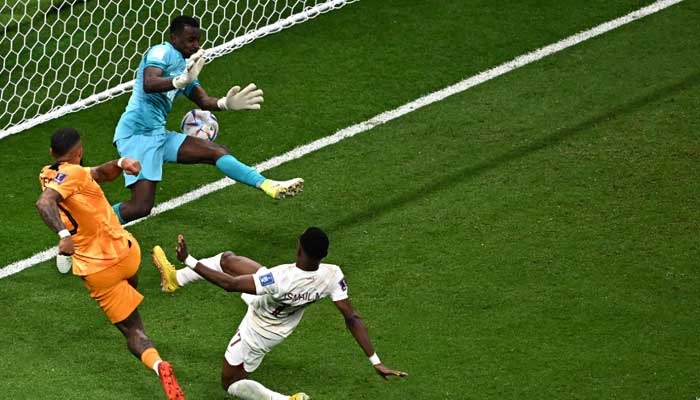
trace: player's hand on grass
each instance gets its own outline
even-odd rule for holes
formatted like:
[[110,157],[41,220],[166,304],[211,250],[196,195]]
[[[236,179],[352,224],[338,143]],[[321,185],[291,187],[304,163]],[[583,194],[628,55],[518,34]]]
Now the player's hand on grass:
[[140,173],[141,169],[141,165],[139,161],[135,159],[129,158],[123,158],[121,161],[121,167],[123,171],[127,174],[136,176]]
[[60,255],[70,255],[74,254],[75,250],[73,241],[71,236],[67,236],[59,240],[58,251]]
[[386,380],[388,380],[388,376],[394,376],[403,377],[408,376],[408,373],[402,371],[398,371],[387,368],[387,367],[380,363],[381,364],[378,364],[374,365],[375,371]]
[[240,86],[235,86],[230,89],[225,97],[219,99],[217,102],[218,107],[222,110],[253,110],[260,109],[261,105],[264,101],[262,90],[257,88],[255,84],[251,83],[242,90],[241,90]]
[[173,86],[178,89],[184,89],[194,81],[196,80],[204,65],[205,61],[204,54],[204,50],[200,49],[190,57],[187,61],[185,69],[182,74],[179,75],[172,80]]
[[184,262],[187,258],[189,254],[188,251],[186,243],[183,235],[179,233],[178,238],[178,243],[176,248],[177,258],[182,262]]

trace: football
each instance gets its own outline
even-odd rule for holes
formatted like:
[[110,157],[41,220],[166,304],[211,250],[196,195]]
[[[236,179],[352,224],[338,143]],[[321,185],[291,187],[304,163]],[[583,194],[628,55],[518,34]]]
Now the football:
[[181,130],[185,135],[201,138],[210,141],[214,141],[218,133],[219,128],[217,119],[212,112],[203,110],[195,109],[186,113],[182,119]]

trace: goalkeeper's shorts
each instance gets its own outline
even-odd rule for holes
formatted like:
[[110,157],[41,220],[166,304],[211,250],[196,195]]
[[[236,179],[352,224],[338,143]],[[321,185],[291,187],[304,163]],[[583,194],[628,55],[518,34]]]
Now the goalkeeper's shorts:
[[[135,134],[115,140],[115,144],[121,157],[127,157],[135,159],[139,161],[142,169],[138,176],[124,174],[125,180],[125,186],[128,187],[140,180],[147,180],[157,182],[162,181],[162,165],[164,162],[177,163],[177,155],[180,147],[187,136],[179,132],[163,130],[155,134],[145,135]],[[116,130],[127,129],[119,123]],[[117,137],[123,136],[117,133]]]
[[142,295],[126,281],[137,274],[141,259],[140,247],[134,237],[129,237],[130,248],[126,256],[114,265],[98,272],[82,277],[91,297],[96,300],[112,323],[117,323],[123,321],[136,309],[143,299]]

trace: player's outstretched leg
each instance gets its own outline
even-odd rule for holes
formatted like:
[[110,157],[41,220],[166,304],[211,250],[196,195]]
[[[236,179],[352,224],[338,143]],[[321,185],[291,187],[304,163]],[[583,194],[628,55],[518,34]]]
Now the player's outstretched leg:
[[157,368],[159,377],[161,381],[163,389],[165,393],[169,400],[184,400],[184,395],[174,375],[172,367],[169,362],[163,361],[159,363]]
[[245,400],[308,400],[311,398],[304,393],[297,393],[291,396],[289,396],[275,392],[267,388],[258,382],[248,379],[243,379],[233,383],[228,387],[227,392],[238,399]]
[[264,180],[260,186],[260,189],[264,191],[266,194],[274,199],[281,199],[288,196],[292,197],[303,191],[304,184],[304,180],[300,178],[296,178],[286,181],[276,181],[268,179]]
[[[221,381],[223,388],[231,395],[242,400],[308,400],[309,396],[303,393],[298,393],[291,396],[279,393],[269,389],[260,383],[256,381],[248,379],[249,372],[244,369],[242,358],[246,349],[240,337],[238,332],[231,340],[232,344],[227,349],[222,368]],[[232,362],[237,365],[231,365]],[[237,364],[240,360],[241,364]],[[252,370],[256,369],[253,366]]]
[[249,258],[237,255],[231,251],[222,252],[219,262],[222,271],[232,276],[251,275],[256,273],[262,266],[261,264]]
[[177,154],[177,162],[185,164],[200,163],[214,164],[220,171],[230,178],[249,186],[258,188],[274,199],[281,199],[288,196],[294,196],[303,190],[304,183],[303,179],[299,178],[283,181],[278,181],[267,179],[253,168],[237,160],[224,146],[201,139],[187,136],[179,148]]
[[[165,292],[171,293],[183,286],[195,281],[202,280],[201,276],[189,268],[176,269],[168,259],[164,251],[161,246],[155,246],[152,251],[152,256],[153,262],[160,274],[161,278],[161,289]],[[220,253],[215,256],[198,260],[203,264],[210,268],[220,272],[225,272],[231,274],[226,270],[222,270],[222,256],[227,253]]]
[[164,392],[169,400],[185,400],[184,395],[176,379],[171,365],[167,361],[163,361],[150,338],[146,334],[142,321],[139,315],[138,310],[134,310],[126,319],[114,325],[124,334],[127,339],[127,345],[130,351],[138,358],[140,358],[143,364],[154,371],[159,376]]
[[160,274],[161,278],[161,289],[165,292],[171,293],[178,289],[181,286],[177,279],[177,272],[174,266],[169,261],[163,250],[160,246],[155,246],[152,251],[152,256],[153,262]]

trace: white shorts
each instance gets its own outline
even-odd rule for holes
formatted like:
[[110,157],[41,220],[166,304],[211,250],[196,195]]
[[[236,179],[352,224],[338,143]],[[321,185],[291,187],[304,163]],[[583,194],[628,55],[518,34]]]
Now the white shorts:
[[246,372],[251,373],[259,367],[263,359],[267,353],[265,351],[253,349],[248,343],[241,338],[240,331],[237,331],[230,341],[225,352],[225,358],[228,364],[232,366],[242,366]]
[[246,372],[251,373],[259,367],[266,354],[275,346],[280,343],[283,339],[277,340],[270,340],[262,337],[249,328],[248,314],[246,315],[240,325],[236,333],[230,340],[224,355],[228,364],[232,366],[242,366]]

